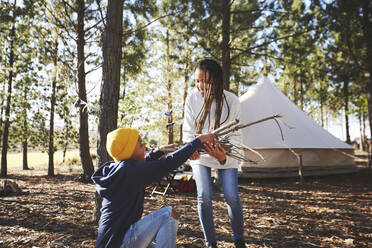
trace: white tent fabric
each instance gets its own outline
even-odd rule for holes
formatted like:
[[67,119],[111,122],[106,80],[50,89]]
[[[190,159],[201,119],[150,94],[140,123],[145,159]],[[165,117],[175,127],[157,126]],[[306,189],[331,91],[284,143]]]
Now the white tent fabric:
[[282,138],[281,132],[275,121],[271,120],[264,122],[242,129],[243,143],[247,146],[256,150],[264,156],[265,161],[260,160],[251,153],[247,152],[247,156],[259,163],[243,163],[242,168],[247,176],[253,176],[256,174],[273,174],[274,177],[276,170],[278,176],[286,176],[288,171],[295,172],[298,165],[298,158],[291,150],[302,155],[305,170],[312,171],[307,173],[307,175],[341,173],[345,171],[354,170],[353,147],[343,142],[328,132],[310,118],[284,95],[280,90],[276,88],[268,78],[262,78],[259,83],[250,87],[246,93],[240,97],[241,109],[240,124],[244,124],[259,120],[276,114],[280,114],[284,117],[278,119],[283,134],[284,140]]

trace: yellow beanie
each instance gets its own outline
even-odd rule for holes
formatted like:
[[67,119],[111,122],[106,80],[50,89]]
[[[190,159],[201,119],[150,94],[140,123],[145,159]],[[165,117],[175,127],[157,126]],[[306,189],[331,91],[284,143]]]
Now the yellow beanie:
[[109,154],[115,161],[116,162],[127,159],[131,157],[133,153],[139,137],[139,133],[136,129],[126,128],[119,128],[107,134],[106,148]]

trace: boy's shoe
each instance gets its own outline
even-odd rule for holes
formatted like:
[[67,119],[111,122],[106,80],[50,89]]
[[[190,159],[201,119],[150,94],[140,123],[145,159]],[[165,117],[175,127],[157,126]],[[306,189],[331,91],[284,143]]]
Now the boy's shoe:
[[246,248],[245,241],[242,239],[238,239],[234,241],[235,247],[238,248]]

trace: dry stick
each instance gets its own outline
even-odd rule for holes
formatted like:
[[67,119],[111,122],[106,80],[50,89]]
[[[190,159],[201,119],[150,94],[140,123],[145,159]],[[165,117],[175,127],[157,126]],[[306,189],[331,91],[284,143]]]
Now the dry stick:
[[283,142],[284,140],[284,136],[280,125],[279,124],[278,120],[275,118],[274,119],[274,120],[278,126],[279,127],[282,139]]
[[250,151],[258,156],[264,161],[265,161],[264,157],[258,152],[251,148],[243,144],[240,144],[242,148]]
[[213,134],[217,135],[224,130],[228,129],[226,128],[230,128],[230,127],[239,123],[239,120],[238,119],[234,119],[236,120],[232,121],[229,123],[216,129],[217,130],[212,131],[212,135]]
[[[246,127],[256,124],[269,120],[279,118],[283,117],[282,116],[281,114],[277,114],[275,115],[258,120],[250,123],[240,125],[236,125],[236,126],[230,128],[223,132],[219,132],[219,133],[215,135],[220,136],[227,134],[231,132],[233,132]],[[281,128],[280,130],[282,131]]]

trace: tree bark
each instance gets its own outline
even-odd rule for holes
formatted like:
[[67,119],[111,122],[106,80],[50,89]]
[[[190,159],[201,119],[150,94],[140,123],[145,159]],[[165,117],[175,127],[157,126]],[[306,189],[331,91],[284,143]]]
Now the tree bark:
[[27,141],[23,141],[22,144],[22,149],[23,153],[22,151],[23,157],[23,170],[29,170],[28,163],[27,155],[28,149],[28,143]]
[[227,90],[231,89],[230,88],[230,78],[231,68],[230,47],[230,29],[231,9],[231,5],[230,0],[223,0],[222,7],[223,16],[222,19],[222,32],[221,53],[222,66],[223,72],[223,76],[224,88]]
[[0,177],[4,178],[7,177],[7,155],[8,145],[10,118],[10,112],[11,100],[13,77],[14,55],[15,30],[15,13],[16,1],[14,1],[13,24],[10,34],[11,40],[10,48],[9,49],[10,53],[9,58],[9,65],[10,69],[8,79],[7,100],[5,110],[5,115],[4,126],[2,144],[1,168]]
[[[97,156],[98,166],[102,165],[106,162],[110,160],[110,158],[106,150],[106,139],[107,133],[117,128],[118,107],[120,86],[120,73],[122,49],[122,37],[123,29],[122,25],[123,13],[123,0],[108,0],[106,23],[103,41],[103,83],[101,91],[100,100],[99,122],[98,129],[99,135],[97,143]],[[100,217],[101,199],[96,192],[96,203],[94,213],[94,220],[98,221]]]
[[[182,114],[182,121],[184,118],[184,109],[186,100],[188,93],[189,72],[189,64],[188,55],[186,55],[185,69],[184,72],[185,81],[184,88],[183,100],[182,109],[183,107]],[[180,133],[179,144],[183,144],[183,122],[180,126]],[[189,50],[189,46],[188,42],[190,41],[187,41],[186,48],[187,54]]]
[[324,106],[322,98],[320,101],[320,110],[321,114],[320,112],[321,116],[321,125],[324,129]]
[[100,100],[99,123],[98,127],[99,135],[97,153],[98,165],[101,165],[111,159],[110,158],[106,150],[106,139],[107,133],[117,128],[117,122],[118,108],[120,84],[120,75],[122,47],[121,40],[122,42],[122,28],[123,6],[123,0],[113,0],[108,2],[107,17],[107,21],[105,29],[103,45],[103,83],[101,91]]
[[[23,162],[23,170],[28,170],[28,161],[27,157],[28,147],[28,132],[27,113],[27,106],[24,106],[23,115],[23,139],[22,144]],[[27,86],[25,86],[24,91],[24,100],[27,102],[28,89]]]
[[303,73],[301,70],[300,79],[300,98],[301,110],[303,110],[305,106],[304,105],[304,82],[303,77],[304,79]]
[[50,103],[50,112],[49,133],[49,138],[48,157],[48,176],[52,177],[53,175],[54,177],[54,115],[55,111],[56,95],[57,75],[58,71],[58,31],[56,31],[54,54],[53,62],[54,66],[54,69],[52,83],[52,91]]
[[84,51],[85,41],[84,20],[85,0],[80,0],[76,2],[78,7],[77,13],[78,12],[77,38],[78,76],[79,99],[81,103],[79,106],[79,117],[80,121],[79,132],[79,149],[80,155],[83,171],[83,180],[89,180],[94,171],[94,168],[89,148],[89,138],[88,115],[86,87],[85,60],[85,53]]
[[[370,136],[372,139],[372,59],[371,61],[372,53],[372,41],[371,43],[372,37],[372,24],[370,16],[372,11],[372,4],[370,4],[370,1],[364,1],[362,8],[363,13],[362,24],[364,34],[364,38],[367,48],[367,57],[366,55],[367,66],[366,70],[364,74],[366,82],[367,95],[368,105],[368,115],[370,131]],[[370,169],[372,161],[372,160],[370,160],[369,167]]]
[[359,123],[360,139],[359,150],[363,151],[364,141],[363,133],[363,129],[362,118],[363,118],[362,114],[362,110],[363,109],[359,108],[358,113],[358,119]]
[[170,50],[169,37],[169,33],[167,29],[166,35],[167,53],[167,86],[168,100],[167,104],[169,116],[168,117],[168,122],[167,126],[168,132],[168,144],[173,144],[174,142],[174,133],[173,114],[172,89],[172,82],[170,78],[171,71],[170,60]]
[[345,80],[343,89],[344,93],[344,106],[345,116],[346,138],[346,142],[349,144],[351,144],[350,133],[349,116],[349,99],[348,82],[346,81]]
[[363,137],[363,145],[362,149],[363,151],[367,151],[368,141],[366,134],[366,114],[363,110],[362,113],[363,132],[362,130]]
[[[3,122],[4,106],[5,92],[6,88],[5,90],[5,84],[4,86],[4,90],[2,91],[0,110],[0,137],[2,137],[3,131],[2,133],[3,127]],[[1,145],[2,139],[0,142],[0,147]]]

